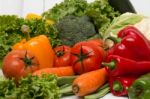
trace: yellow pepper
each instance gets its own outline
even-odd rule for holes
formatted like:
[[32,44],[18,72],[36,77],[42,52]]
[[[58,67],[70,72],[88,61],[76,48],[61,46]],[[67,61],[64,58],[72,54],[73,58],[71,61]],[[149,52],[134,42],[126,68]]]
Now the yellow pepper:
[[[37,19],[38,20],[42,19],[42,16],[32,13],[28,13],[26,17],[26,19],[31,20]],[[55,22],[53,20],[47,19],[45,23],[48,25],[53,25]]]
[[28,13],[26,17],[26,19],[30,19],[28,20],[33,19],[38,19],[36,20],[42,19],[42,16],[32,13]]
[[53,25],[55,22],[52,20],[46,20],[46,24],[51,25]]
[[44,68],[51,67],[53,66],[54,54],[52,47],[48,38],[44,35],[40,35],[38,36],[37,36],[33,38],[32,38],[28,41],[23,40],[20,42],[15,44],[12,48],[14,50],[23,50],[23,49],[31,51],[35,56],[38,60],[39,61],[39,65],[40,69]]

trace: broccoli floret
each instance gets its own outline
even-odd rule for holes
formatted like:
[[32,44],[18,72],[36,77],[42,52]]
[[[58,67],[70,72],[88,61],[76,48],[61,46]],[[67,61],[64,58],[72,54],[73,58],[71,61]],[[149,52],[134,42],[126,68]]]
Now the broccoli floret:
[[80,41],[86,40],[87,39],[95,35],[96,33],[95,27],[94,24],[93,24],[88,16],[83,16],[79,17],[77,16],[69,15],[67,16],[66,16],[57,23],[56,26],[59,32],[58,35],[59,39],[61,40],[63,44],[69,45],[71,46]]

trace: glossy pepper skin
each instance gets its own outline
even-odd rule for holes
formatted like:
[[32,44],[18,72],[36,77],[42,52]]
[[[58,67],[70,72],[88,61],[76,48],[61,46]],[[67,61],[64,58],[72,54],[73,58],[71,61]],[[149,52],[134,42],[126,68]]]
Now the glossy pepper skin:
[[116,96],[123,96],[128,94],[127,90],[131,85],[137,78],[136,76],[121,76],[123,77],[117,76],[118,77],[114,76],[116,77],[111,77],[109,80],[109,84],[111,93]]
[[107,62],[109,63],[102,63],[103,66],[106,66],[106,69],[111,76],[119,76],[130,75],[134,74],[136,75],[140,75],[150,72],[150,61],[135,61],[130,59],[115,55],[110,55],[108,58]]
[[38,60],[39,62],[39,67],[40,69],[48,67],[52,67],[53,65],[54,57],[54,53],[50,43],[48,39],[45,35],[41,35],[34,37],[27,41],[23,40],[20,42],[15,44],[12,48],[14,50],[28,50],[33,53]]
[[128,90],[128,95],[130,99],[150,99],[150,73],[143,75],[139,78],[136,80],[135,81]]
[[121,56],[125,58],[127,58],[138,61],[141,60],[139,61],[143,60],[147,60],[150,61],[150,41],[145,37],[144,36],[139,30],[132,26],[127,26],[118,33],[118,37],[120,41],[115,45],[108,51],[107,56],[112,55],[117,55]]

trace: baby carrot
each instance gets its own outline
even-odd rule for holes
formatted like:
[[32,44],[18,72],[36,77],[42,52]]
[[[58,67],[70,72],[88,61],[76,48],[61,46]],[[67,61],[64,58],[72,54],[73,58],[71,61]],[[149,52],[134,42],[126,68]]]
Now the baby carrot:
[[61,67],[47,68],[41,69],[34,72],[33,75],[37,75],[37,76],[41,77],[43,73],[47,75],[50,74],[55,74],[55,75],[60,77],[61,76],[70,76],[74,75],[74,72],[72,67],[71,66],[67,66],[65,67]]
[[95,91],[105,83],[107,79],[107,73],[105,69],[106,68],[102,68],[102,69],[97,70],[85,73],[76,78],[73,82],[72,87],[73,92],[78,96],[84,96],[91,93]]

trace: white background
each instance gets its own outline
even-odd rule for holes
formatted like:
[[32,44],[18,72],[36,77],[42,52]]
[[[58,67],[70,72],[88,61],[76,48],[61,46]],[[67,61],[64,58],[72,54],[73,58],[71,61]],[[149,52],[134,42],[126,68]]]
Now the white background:
[[[15,14],[22,17],[26,16],[27,13],[31,12],[33,13],[40,14],[44,11],[48,11],[47,10],[55,5],[55,3],[58,3],[64,0],[0,0],[0,15],[5,14]],[[150,0],[131,0],[131,1],[133,5],[137,11],[138,13],[146,15],[146,16],[150,16]],[[86,0],[89,1],[94,1],[92,0]]]

